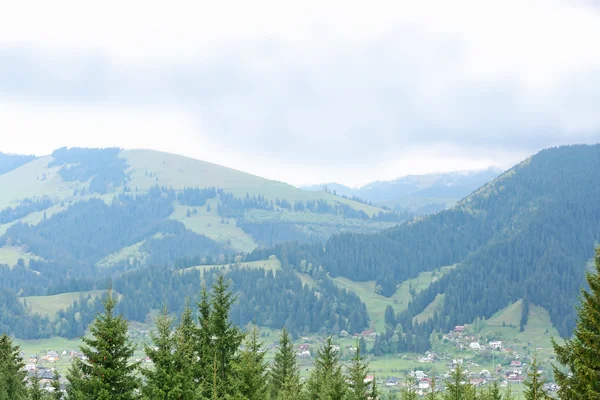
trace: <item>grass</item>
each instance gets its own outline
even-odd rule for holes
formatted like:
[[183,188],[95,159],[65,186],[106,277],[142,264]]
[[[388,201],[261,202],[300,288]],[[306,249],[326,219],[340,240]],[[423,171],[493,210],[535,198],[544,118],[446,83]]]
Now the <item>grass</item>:
[[23,259],[27,267],[31,259],[40,260],[42,259],[38,256],[27,252],[20,247],[14,246],[5,246],[0,249],[0,264],[5,264],[11,267],[16,266],[19,259]]
[[445,297],[445,294],[438,294],[435,298],[421,313],[417,315],[413,318],[413,322],[420,322],[418,323],[424,322],[431,318],[433,318],[436,311],[439,313],[442,311]]
[[128,260],[132,261],[136,259],[143,263],[146,259],[148,254],[140,250],[145,241],[142,241],[132,245],[124,248],[115,253],[112,254],[97,262],[96,265],[99,267],[103,267],[105,268],[114,266],[120,263]]
[[[263,260],[247,262],[242,262],[237,264],[240,268],[259,269],[263,269],[267,271],[271,271],[275,272],[281,269],[281,263],[275,256],[271,256],[268,260]],[[188,268],[184,269],[183,271],[199,270],[203,275],[207,270],[216,269],[221,269],[226,272],[230,268],[230,264],[222,264],[218,265],[201,265]]]
[[[174,211],[170,218],[180,221],[189,229],[199,234],[202,234],[219,243],[225,244],[238,251],[249,252],[255,249],[257,245],[251,237],[240,228],[236,226],[235,219],[224,219],[218,215],[217,211],[218,199],[212,199],[207,202],[207,205],[200,207],[194,207],[184,206],[175,201],[174,206]],[[187,210],[195,210],[198,212],[187,215]],[[211,210],[207,211],[210,204]]]
[[48,316],[51,320],[54,318],[59,310],[63,310],[69,307],[72,303],[80,298],[80,297],[89,295],[93,298],[100,296],[105,292],[100,290],[94,290],[96,291],[78,292],[71,292],[48,296],[32,296],[22,297],[21,299],[33,313],[37,313],[44,316]]
[[336,201],[349,205],[358,210],[362,210],[371,215],[380,211],[379,208],[352,201],[323,192],[316,192],[304,191],[286,183],[270,180],[223,166],[178,155],[150,150],[125,150],[119,155],[126,160],[130,167],[128,171],[131,176],[130,187],[136,187],[140,190],[146,190],[157,184],[178,189],[186,187],[218,187],[237,196],[243,196],[247,193],[256,195],[261,194],[269,200],[285,199],[291,202],[299,200],[323,199],[331,203]]
[[412,299],[411,288],[417,293],[426,288],[435,280],[442,276],[455,266],[446,266],[438,270],[425,272],[421,273],[418,277],[405,281],[398,287],[396,293],[389,298],[375,293],[375,281],[359,282],[355,282],[343,277],[334,278],[334,280],[339,286],[352,291],[358,295],[365,304],[373,327],[378,331],[382,331],[385,327],[384,313],[387,306],[391,305],[396,313],[400,312],[407,308],[410,301]]

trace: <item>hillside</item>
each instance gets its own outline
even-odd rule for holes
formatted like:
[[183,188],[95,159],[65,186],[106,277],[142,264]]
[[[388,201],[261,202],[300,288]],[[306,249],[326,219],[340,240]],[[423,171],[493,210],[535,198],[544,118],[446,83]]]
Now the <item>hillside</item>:
[[[56,334],[71,336],[80,333],[94,312],[95,297],[87,302],[78,301],[78,293],[89,294],[107,287],[109,280],[122,285],[123,309],[129,318],[143,323],[152,309],[157,308],[176,283],[152,268],[162,269],[180,283],[196,279],[170,273],[183,266],[222,264],[232,262],[238,254],[288,241],[303,243],[325,242],[335,232],[376,232],[405,221],[410,215],[401,215],[325,192],[311,192],[218,165],[177,155],[147,150],[60,148],[48,156],[37,158],[1,155],[0,194],[0,288],[8,306],[0,317],[0,327],[22,336],[33,338]],[[254,293],[260,285],[289,285],[301,288],[287,299],[286,307],[310,309],[323,302],[334,302],[345,295],[333,285],[303,292],[300,278],[295,273],[271,275],[267,271],[224,269],[220,271],[240,279],[249,273],[254,283],[236,282],[246,293]],[[280,328],[284,321],[270,317],[268,304],[280,304],[287,295],[276,291],[260,301],[261,313],[251,312],[235,320],[243,325],[255,317]],[[349,319],[357,320],[356,330],[366,325],[366,311],[352,317],[348,308],[339,312],[345,321],[327,320],[307,326],[300,320],[294,332],[345,325]],[[157,288],[157,279],[166,279],[162,297],[147,287]],[[198,284],[185,289],[189,297],[195,296],[200,288]],[[139,287],[130,284],[131,279],[142,279],[138,286],[146,287],[145,292],[138,293]],[[183,307],[182,297],[173,302],[174,310]],[[53,324],[52,320],[58,312],[61,323]],[[327,300],[317,297],[328,292]],[[69,319],[80,314],[76,323]]]
[[[322,247],[293,246],[289,244],[275,249],[277,255],[294,268],[302,270],[302,265],[320,266],[334,277],[342,277],[357,282],[375,281],[375,291],[390,298],[402,282],[446,265],[458,266],[416,295],[409,306],[397,315],[397,321],[406,329],[426,335],[434,329],[444,331],[472,321],[479,317],[489,318],[507,305],[524,298],[548,311],[552,322],[562,336],[568,336],[574,324],[574,305],[584,280],[584,272],[600,236],[600,207],[596,200],[600,194],[600,145],[586,146],[562,146],[542,151],[517,165],[464,199],[452,208],[377,234],[343,234],[334,236]],[[430,319],[424,322],[421,313],[434,311]]]

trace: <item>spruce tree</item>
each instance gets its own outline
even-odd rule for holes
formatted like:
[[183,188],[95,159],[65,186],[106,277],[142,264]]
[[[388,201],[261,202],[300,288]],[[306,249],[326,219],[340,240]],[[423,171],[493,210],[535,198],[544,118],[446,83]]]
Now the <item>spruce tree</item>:
[[469,385],[462,383],[468,380],[467,379],[466,375],[460,364],[457,364],[456,368],[451,372],[449,377],[446,381],[446,389],[443,395],[443,400],[465,400],[471,396]]
[[368,364],[364,362],[364,356],[361,356],[361,352],[360,343],[357,341],[355,349],[348,372],[350,394],[349,395],[349,400],[368,400],[368,386],[365,381],[367,376]]
[[272,364],[270,375],[270,385],[271,399],[274,400],[278,399],[287,400],[295,399],[300,390],[299,368],[296,355],[288,332],[284,326],[280,339],[280,342]]
[[553,338],[553,346],[558,362],[567,368],[567,373],[557,366],[553,366],[555,379],[560,388],[559,397],[566,399],[596,399],[600,397],[600,339],[600,247],[597,247],[595,255],[595,272],[586,272],[586,277],[590,291],[582,290],[581,303],[578,309],[578,319],[574,332],[573,339],[566,339],[564,345],[559,345]]
[[35,371],[34,375],[29,379],[29,386],[27,391],[28,393],[28,400],[47,400],[47,395],[46,397],[47,392],[42,388],[41,384],[41,380],[38,374],[38,371]]
[[212,349],[213,371],[213,398],[227,397],[233,395],[235,389],[233,371],[233,365],[237,360],[239,347],[244,337],[243,333],[236,327],[232,323],[229,318],[229,311],[236,298],[229,290],[229,285],[221,274],[217,279],[212,289],[211,298],[211,309],[209,321],[209,330]]
[[406,385],[401,391],[401,397],[400,395],[401,400],[416,400],[418,399],[418,395],[416,391],[415,385],[413,381],[409,379],[407,379]]
[[51,386],[52,390],[51,395],[52,400],[62,400],[63,398],[63,393],[61,389],[60,382],[60,376],[58,372],[55,368],[54,372],[53,381],[52,379]]
[[150,333],[152,345],[144,344],[144,350],[146,355],[152,360],[153,364],[152,368],[142,368],[141,372],[145,379],[145,384],[142,389],[142,394],[144,399],[168,400],[171,399],[181,398],[181,389],[179,384],[178,373],[175,367],[175,340],[172,331],[173,317],[169,315],[166,307],[163,307],[162,313],[155,319],[156,331]]
[[69,371],[67,378],[70,384],[69,399],[124,400],[134,399],[136,391],[139,387],[139,381],[135,375],[141,363],[129,362],[135,351],[135,346],[131,343],[127,331],[127,322],[122,315],[115,315],[114,311],[117,301],[110,289],[104,302],[104,313],[97,315],[90,327],[92,338],[83,337],[80,349],[86,360],[76,359]]
[[254,327],[249,333],[245,341],[245,348],[240,352],[240,356],[235,364],[234,373],[237,389],[236,395],[246,400],[263,400],[268,398],[268,390],[267,371],[268,365],[265,361],[265,353],[261,348],[263,344],[259,339],[259,331],[257,327]]
[[181,395],[181,399],[201,399],[204,392],[204,383],[196,378],[195,374],[197,365],[199,362],[199,358],[195,350],[198,331],[197,327],[194,323],[193,314],[187,302],[180,319],[180,322],[174,333],[175,344],[174,355],[174,367],[178,375],[178,383],[180,387]]
[[307,383],[307,388],[310,399],[327,400],[345,400],[347,393],[347,385],[342,374],[338,351],[334,347],[331,337],[328,337],[323,346],[319,349],[315,360],[315,364]]
[[538,370],[537,355],[534,355],[533,359],[531,363],[527,372],[527,378],[524,382],[525,388],[524,392],[525,400],[539,400],[548,399],[548,394],[544,391],[543,386],[544,382],[540,375]]
[[25,383],[26,373],[22,370],[24,365],[20,356],[20,348],[14,345],[11,338],[4,333],[0,338],[0,400],[17,400],[26,399],[27,393]]
[[375,374],[371,383],[371,388],[370,392],[369,397],[370,400],[375,400],[379,399],[379,391],[377,387]]
[[190,326],[189,321],[184,325],[182,324],[181,329],[185,329],[194,339],[194,349],[198,359],[193,368],[195,380],[200,383],[202,395],[207,398],[211,397],[213,382],[213,362],[216,356],[214,352],[211,336],[211,312],[210,297],[204,284],[201,291],[200,300],[197,304],[198,310],[198,318],[199,326],[197,330]]
[[430,391],[427,395],[426,398],[428,400],[436,400],[438,399],[438,395],[436,387],[436,380],[434,376],[431,380]]

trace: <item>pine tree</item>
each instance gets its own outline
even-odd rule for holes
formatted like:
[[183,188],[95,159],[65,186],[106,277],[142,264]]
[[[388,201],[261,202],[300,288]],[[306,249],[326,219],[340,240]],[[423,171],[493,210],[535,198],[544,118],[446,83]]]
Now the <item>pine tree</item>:
[[299,368],[296,355],[288,332],[284,326],[280,339],[279,346],[274,358],[270,374],[270,384],[271,400],[277,399],[288,400],[295,398],[300,391],[300,387]]
[[268,396],[267,370],[268,365],[265,361],[265,353],[261,348],[263,343],[259,341],[259,331],[257,327],[253,327],[245,341],[245,349],[240,352],[239,358],[235,364],[234,370],[237,384],[237,396],[247,400],[265,400]]
[[127,329],[127,322],[122,315],[115,315],[114,311],[117,301],[110,289],[104,303],[104,313],[97,315],[90,327],[92,338],[83,337],[80,350],[87,360],[76,359],[69,371],[67,378],[70,384],[69,399],[124,400],[134,399],[136,391],[139,387],[139,382],[135,375],[141,363],[130,363],[130,358],[134,355],[135,348],[128,336]]
[[162,313],[155,319],[156,331],[151,333],[152,345],[144,344],[145,354],[153,361],[153,368],[141,368],[141,372],[145,379],[145,384],[142,389],[143,398],[150,400],[171,399],[182,398],[179,372],[176,368],[176,359],[175,350],[176,344],[174,335],[172,331],[173,317],[170,316],[166,307],[164,307]]
[[360,343],[357,341],[355,349],[348,372],[350,394],[349,395],[349,399],[354,400],[368,400],[368,386],[365,381],[367,376],[368,364],[364,362],[364,356],[361,356],[361,352]]
[[327,400],[345,400],[347,393],[347,386],[341,371],[341,366],[339,362],[339,356],[338,352],[334,347],[331,337],[328,337],[325,343],[318,351],[315,361],[315,365],[310,375],[307,385],[308,392],[310,399]]
[[460,364],[457,364],[455,370],[450,373],[450,377],[446,382],[446,389],[443,395],[443,400],[464,400],[469,398],[470,394],[469,385],[462,383],[467,380],[466,374]]
[[38,371],[35,371],[34,375],[29,379],[29,386],[27,391],[29,400],[45,400],[47,399],[46,395],[46,391],[42,388],[41,384],[41,380],[38,374]]
[[427,400],[437,400],[438,396],[437,390],[436,387],[436,380],[434,376],[431,380],[431,382],[430,391],[426,397]]
[[401,400],[416,400],[418,399],[418,395],[416,391],[415,384],[409,379],[407,379],[406,385],[401,391]]
[[25,384],[26,373],[22,370],[24,365],[19,354],[20,350],[18,346],[13,345],[12,339],[8,335],[4,334],[0,338],[0,400],[18,400],[25,399],[27,392]]
[[600,355],[600,305],[600,247],[597,247],[595,257],[595,272],[586,272],[586,278],[591,291],[582,290],[581,304],[578,308],[578,319],[574,332],[573,339],[566,339],[565,344],[561,346],[553,340],[553,346],[558,362],[567,368],[572,375],[563,371],[557,365],[553,366],[555,379],[560,388],[559,397],[566,399],[585,399],[600,398]]
[[544,382],[541,378],[538,370],[537,355],[534,355],[533,359],[527,372],[527,378],[524,383],[525,387],[524,395],[526,400],[537,400],[548,399],[547,393],[544,391],[543,386]]
[[201,399],[204,392],[203,384],[200,380],[196,381],[195,373],[197,365],[199,361],[196,351],[196,341],[199,330],[194,323],[193,314],[187,302],[180,319],[180,323],[174,334],[175,345],[174,354],[174,367],[178,375],[178,383],[180,387],[181,395],[181,399]]
[[213,363],[215,356],[211,335],[211,312],[210,297],[204,284],[201,291],[200,302],[197,303],[199,328],[196,330],[190,326],[189,322],[185,325],[188,332],[194,339],[195,352],[199,357],[193,368],[195,380],[201,384],[201,391],[203,396],[207,398],[211,397],[213,382]]
[[375,400],[379,399],[379,393],[376,382],[376,378],[374,374],[371,384],[371,388],[370,392],[369,397],[370,400]]
[[233,366],[237,359],[237,353],[240,345],[244,337],[243,333],[237,327],[233,326],[229,318],[229,311],[232,305],[235,301],[235,297],[229,290],[229,285],[221,274],[217,279],[213,286],[211,296],[211,310],[209,322],[209,328],[211,343],[213,350],[213,378],[213,397],[224,397],[233,395],[235,389],[233,373]]
[[51,383],[51,388],[53,389],[51,393],[51,398],[54,400],[62,400],[63,398],[63,393],[61,389],[60,382],[60,376],[58,372],[59,371],[55,369],[53,379]]

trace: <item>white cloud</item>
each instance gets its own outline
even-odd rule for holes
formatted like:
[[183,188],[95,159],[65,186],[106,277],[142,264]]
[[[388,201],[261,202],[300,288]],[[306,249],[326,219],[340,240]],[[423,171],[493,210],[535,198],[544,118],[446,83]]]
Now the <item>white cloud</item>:
[[600,40],[600,15],[587,4],[556,1],[387,1],[359,2],[310,0],[296,3],[262,0],[250,2],[124,1],[91,2],[59,0],[52,2],[15,1],[7,4],[0,15],[0,133],[4,151],[47,153],[60,145],[146,147],[176,152],[293,183],[333,180],[353,184],[411,173],[477,168],[493,164],[503,166],[548,145],[600,141],[600,52],[595,50]]

